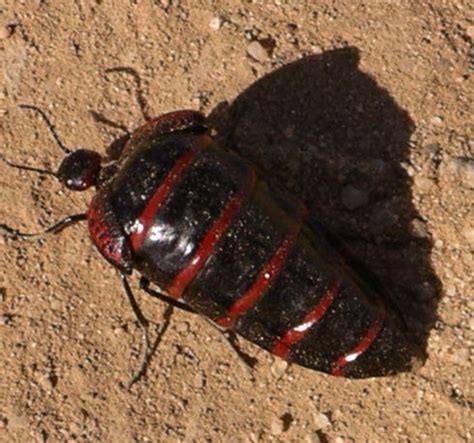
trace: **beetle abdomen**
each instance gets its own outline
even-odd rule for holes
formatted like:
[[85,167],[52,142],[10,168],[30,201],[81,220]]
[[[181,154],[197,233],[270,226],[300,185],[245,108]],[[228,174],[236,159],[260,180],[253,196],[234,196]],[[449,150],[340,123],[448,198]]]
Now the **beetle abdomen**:
[[277,355],[305,366],[328,373],[358,377],[383,375],[410,369],[411,364],[409,347],[394,313],[387,312],[382,302],[345,267],[340,257],[328,248],[321,234],[310,231],[304,224],[304,210],[290,199],[273,197],[265,183],[257,181],[253,169],[236,156],[215,146],[207,135],[178,134],[171,138],[163,137],[136,152],[132,151],[111,188],[117,190],[112,196],[116,211],[120,214],[134,254],[134,267],[177,298],[184,298],[189,305],[224,327],[231,327],[250,340]]

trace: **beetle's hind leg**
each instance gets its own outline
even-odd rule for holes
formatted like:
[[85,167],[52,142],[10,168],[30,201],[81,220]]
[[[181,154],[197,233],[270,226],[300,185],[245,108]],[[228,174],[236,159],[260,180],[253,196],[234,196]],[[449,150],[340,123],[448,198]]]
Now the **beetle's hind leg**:
[[190,313],[197,314],[197,312],[193,309],[184,303],[171,297],[165,293],[156,289],[150,288],[150,282],[146,277],[141,277],[139,281],[139,287],[148,294],[163,301],[168,304],[172,306],[182,310]]
[[231,349],[236,353],[239,360],[247,371],[252,375],[251,371],[253,370],[258,362],[258,360],[241,349],[238,336],[232,329],[225,330],[211,320],[207,318],[205,318],[209,324],[220,332]]
[[[232,330],[224,330],[211,320],[206,317],[203,317],[210,325],[222,334],[226,342],[237,355],[239,359],[247,369],[253,369],[257,363],[256,359],[243,351],[240,347],[237,334]],[[172,306],[194,314],[198,314],[197,312],[186,304],[173,298],[161,291],[150,288],[150,281],[144,277],[140,277],[140,288],[150,295],[159,299]]]

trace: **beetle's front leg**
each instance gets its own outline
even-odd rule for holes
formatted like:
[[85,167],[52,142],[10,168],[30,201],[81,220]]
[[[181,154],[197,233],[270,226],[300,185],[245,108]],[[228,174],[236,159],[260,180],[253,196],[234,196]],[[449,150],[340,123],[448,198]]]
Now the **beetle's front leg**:
[[126,294],[136,320],[142,331],[142,355],[139,367],[124,385],[127,390],[145,373],[152,351],[149,343],[148,334],[148,321],[144,316],[135,298],[128,282],[126,274],[122,272],[119,272],[123,287]]

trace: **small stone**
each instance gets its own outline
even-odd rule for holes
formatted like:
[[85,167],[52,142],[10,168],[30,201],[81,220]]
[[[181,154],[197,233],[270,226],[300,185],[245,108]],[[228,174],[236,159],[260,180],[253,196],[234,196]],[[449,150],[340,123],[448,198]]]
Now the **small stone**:
[[4,40],[10,37],[14,34],[15,28],[16,26],[13,24],[4,24],[0,26],[0,40]]
[[462,229],[462,233],[463,237],[467,240],[468,244],[472,247],[474,247],[474,227],[470,226],[468,226]]
[[465,348],[461,348],[453,352],[450,356],[450,360],[454,363],[461,366],[468,366],[469,364],[470,357],[470,353],[469,349]]
[[450,159],[447,165],[447,170],[458,175],[461,179],[463,185],[468,188],[474,189],[474,159],[465,157],[455,157]]
[[446,296],[451,297],[452,297],[456,295],[456,288],[453,286],[447,286],[445,290],[445,292]]
[[282,377],[288,368],[288,362],[280,358],[276,358],[274,362],[271,367],[271,371],[275,377],[279,378]]
[[435,183],[433,180],[419,175],[414,176],[414,184],[416,188],[422,192],[426,193],[428,192],[434,187]]
[[436,126],[441,126],[443,125],[443,121],[441,117],[437,116],[435,116],[430,119],[431,124],[435,125]]
[[413,166],[406,162],[401,162],[400,165],[407,173],[407,174],[409,177],[413,177],[415,174],[415,170],[413,167]]
[[409,227],[411,235],[417,238],[429,238],[430,234],[427,228],[427,224],[423,221],[419,219],[413,219],[410,223]]
[[51,373],[46,373],[48,374],[43,374],[38,377],[37,380],[38,384],[46,391],[50,391],[55,387],[57,383],[57,379],[55,375]]
[[331,423],[327,415],[322,413],[318,413],[313,416],[315,428],[318,430],[322,430],[331,426]]
[[466,28],[466,35],[473,40],[474,40],[474,25],[471,25]]
[[121,326],[118,326],[113,328],[113,334],[116,336],[121,336],[125,334],[126,332],[125,328]]
[[0,316],[0,326],[6,326],[10,324],[12,319],[12,316],[7,314]]
[[316,432],[312,432],[305,437],[304,442],[307,443],[321,443],[321,439],[318,433]]
[[214,31],[215,31],[219,30],[222,24],[222,22],[220,18],[219,17],[215,17],[211,19],[209,23],[209,27]]
[[188,333],[190,329],[190,326],[188,322],[178,322],[176,325],[176,330],[179,334],[184,335]]
[[284,425],[283,421],[279,418],[274,418],[270,426],[270,430],[271,434],[276,436],[281,434],[284,430]]
[[262,45],[261,43],[257,41],[252,41],[247,47],[247,54],[252,58],[257,61],[262,63],[267,62],[270,58],[266,50]]
[[469,319],[468,326],[471,331],[474,331],[474,318],[470,318],[472,319]]
[[350,210],[354,210],[358,208],[367,204],[369,200],[368,193],[362,190],[358,189],[351,185],[348,185],[343,188],[341,195],[341,199],[343,204],[346,208]]
[[334,441],[334,443],[344,443],[344,439],[341,437],[337,437]]
[[434,243],[434,247],[438,249],[442,249],[444,246],[444,241],[440,239],[436,239]]
[[322,54],[323,52],[323,48],[321,46],[317,45],[312,45],[311,48],[312,53],[317,55],[318,54]]
[[198,389],[201,389],[205,387],[206,385],[206,376],[204,372],[203,371],[199,371],[201,372],[196,373],[194,380],[194,387]]

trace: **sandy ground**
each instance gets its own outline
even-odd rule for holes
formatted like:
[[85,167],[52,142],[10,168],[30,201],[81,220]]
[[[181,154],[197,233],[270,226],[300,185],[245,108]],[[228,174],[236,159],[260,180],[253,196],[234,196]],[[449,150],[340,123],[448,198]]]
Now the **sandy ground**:
[[[417,373],[359,381],[339,379],[284,363],[245,341],[242,347],[259,360],[252,374],[242,365],[217,332],[201,319],[169,308],[136,291],[159,343],[145,378],[127,392],[120,385],[137,365],[141,338],[114,271],[101,259],[88,238],[85,226],[74,227],[56,237],[29,244],[0,239],[0,311],[1,317],[0,441],[5,442],[332,442],[472,442],[473,260],[472,191],[474,187],[472,99],[472,41],[474,37],[474,15],[468,1],[349,0],[317,1],[259,0],[27,1],[3,0],[0,4],[0,97],[1,153],[13,161],[54,169],[63,156],[40,120],[30,112],[18,110],[16,103],[33,103],[43,108],[55,123],[64,143],[71,147],[87,147],[101,151],[122,132],[93,118],[92,112],[132,129],[144,122],[139,103],[146,100],[145,110],[154,115],[179,108],[199,109],[210,115],[222,141],[256,164],[267,177],[306,199],[313,216],[344,237],[354,252],[368,264],[388,288],[409,323],[412,337],[427,348],[428,360]],[[0,220],[28,231],[39,229],[64,215],[84,211],[93,193],[66,193],[55,180],[0,165]]]

